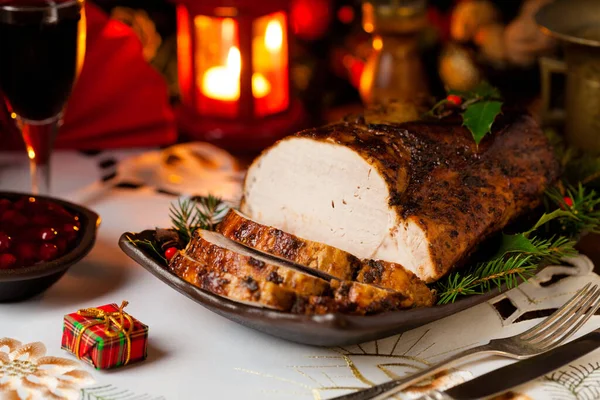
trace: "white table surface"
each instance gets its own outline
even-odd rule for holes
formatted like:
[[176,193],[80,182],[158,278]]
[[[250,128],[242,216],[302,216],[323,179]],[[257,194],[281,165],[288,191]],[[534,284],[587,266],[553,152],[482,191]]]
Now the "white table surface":
[[[48,355],[75,359],[60,348],[63,316],[82,308],[129,300],[128,312],[149,326],[149,348],[147,361],[116,370],[98,371],[84,364],[81,368],[90,372],[95,380],[94,388],[108,386],[85,398],[98,399],[122,398],[141,399],[161,398],[172,399],[319,399],[347,393],[349,389],[387,381],[389,374],[403,375],[413,369],[444,358],[463,348],[524,330],[539,320],[530,320],[517,323],[501,318],[490,302],[445,319],[397,336],[359,346],[332,349],[318,348],[287,342],[249,329],[214,314],[165,285],[123,254],[118,247],[117,240],[121,233],[168,225],[167,208],[174,198],[145,189],[137,190],[117,189],[86,205],[103,217],[96,244],[88,256],[70,269],[66,275],[43,295],[20,303],[0,304],[0,337],[11,337],[24,343],[40,341],[46,345]],[[129,157],[140,151],[117,151],[88,157],[75,152],[58,151],[53,159],[53,195],[69,199],[71,193],[94,182],[102,175],[97,162],[107,155],[118,159]],[[600,279],[589,271],[580,270],[576,275],[544,288],[532,282],[507,294],[517,307],[519,315],[529,310],[557,307],[586,282]],[[600,380],[591,373],[583,377],[581,385],[571,390],[546,378],[521,390],[532,398],[586,398],[590,388],[600,387]],[[25,156],[0,153],[0,190],[27,191],[29,186]],[[505,360],[495,358],[465,366],[453,372],[447,381],[456,383],[509,363]],[[600,376],[600,353],[595,352],[573,365],[595,365]],[[600,321],[594,316],[582,333],[600,326]]]

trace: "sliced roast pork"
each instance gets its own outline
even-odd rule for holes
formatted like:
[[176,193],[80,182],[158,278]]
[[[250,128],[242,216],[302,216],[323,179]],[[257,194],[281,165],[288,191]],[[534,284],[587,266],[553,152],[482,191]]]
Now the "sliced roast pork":
[[363,118],[303,131],[282,140],[263,152],[250,167],[245,181],[241,211],[251,219],[303,238],[330,245],[348,252],[362,259],[377,259],[400,264],[427,282],[436,281],[464,259],[486,236],[503,228],[509,221],[537,206],[544,191],[558,175],[558,164],[542,131],[529,115],[509,114],[496,119],[492,133],[477,146],[468,131],[458,123],[417,121],[399,124],[366,124]]
[[229,273],[204,266],[182,253],[178,253],[170,260],[169,269],[181,278],[195,286],[241,303],[284,311],[293,311],[299,302],[297,293],[272,282],[264,281],[256,281],[248,277],[240,277]]
[[434,301],[434,296],[431,290],[415,275],[398,264],[373,260],[361,260],[347,252],[325,244],[304,239],[275,228],[263,225],[246,217],[237,210],[231,209],[217,228],[225,237],[261,252],[277,257],[317,270],[325,272],[338,278],[372,284],[397,291],[411,296],[417,306],[431,306]]
[[327,294],[330,290],[329,284],[326,280],[280,265],[275,265],[273,261],[261,256],[215,232],[201,230],[197,230],[185,251],[187,255],[193,259],[218,270],[244,277],[250,277],[255,280],[275,282],[302,295],[320,295]]
[[[331,279],[327,281],[304,273],[296,269],[292,264],[253,252],[215,232],[197,230],[185,251],[180,253],[170,261],[169,267],[171,271],[192,284],[236,300],[241,296],[234,292],[237,297],[229,296],[226,289],[220,293],[211,289],[211,284],[226,275],[223,281],[229,284],[231,275],[235,277],[242,283],[246,282],[250,289],[256,289],[258,298],[254,301],[261,303],[263,285],[272,292],[276,290],[265,283],[272,283],[284,291],[277,291],[277,296],[283,299],[280,306],[274,306],[272,300],[268,307],[299,313],[316,314],[335,312],[358,314],[371,314],[422,305],[416,303],[411,295],[361,283]],[[296,295],[292,302],[282,294],[290,292]],[[268,299],[277,297],[269,294]],[[207,284],[206,276],[210,278]],[[286,305],[292,308],[285,309]],[[241,299],[246,302],[251,300]]]

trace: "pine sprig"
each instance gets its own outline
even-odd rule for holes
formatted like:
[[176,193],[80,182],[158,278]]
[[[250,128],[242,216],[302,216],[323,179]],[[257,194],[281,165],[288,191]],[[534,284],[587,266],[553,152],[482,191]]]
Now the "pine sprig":
[[199,226],[201,217],[200,216],[196,206],[196,202],[188,199],[183,200],[179,199],[176,206],[174,203],[170,206],[169,215],[173,226],[185,243],[189,242],[195,229]]
[[546,192],[546,196],[549,201],[547,207],[558,207],[564,211],[565,215],[556,221],[559,225],[558,229],[564,234],[574,238],[584,233],[600,233],[600,196],[595,190],[586,188],[581,183],[576,187],[570,185],[552,188]]
[[144,247],[152,253],[158,258],[161,259],[166,265],[167,260],[164,256],[162,251],[157,243],[147,239],[133,239],[127,236],[128,241],[133,244],[137,247]]
[[500,288],[505,284],[509,289],[517,286],[519,278],[525,280],[534,275],[537,265],[532,261],[535,257],[518,254],[509,257],[505,259],[501,258],[477,264],[470,273],[458,272],[452,273],[446,280],[437,284],[438,294],[438,304],[445,304],[454,302],[458,297],[484,293],[489,291],[495,286]]
[[466,271],[456,271],[443,280],[438,282],[435,287],[438,293],[438,304],[445,304],[453,302],[459,297],[488,292],[494,287],[502,288],[505,284],[508,290],[518,285],[519,280],[525,281],[535,274],[540,265],[545,265],[558,262],[564,257],[576,255],[575,241],[563,236],[554,236],[549,238],[535,237],[529,237],[531,233],[545,224],[557,219],[562,213],[551,213],[543,215],[530,231],[514,235],[503,235],[500,251],[488,261],[477,264]]
[[229,210],[230,207],[219,198],[211,195],[207,195],[209,196],[198,198],[197,203],[197,210],[201,229],[214,230],[217,224],[221,222]]
[[579,252],[575,249],[576,241],[572,240],[567,237],[561,236],[554,236],[548,239],[534,238],[531,243],[537,248],[536,252],[530,253],[525,252],[521,254],[528,254],[548,263],[559,263],[562,258],[576,255]]
[[199,229],[214,230],[216,226],[224,217],[231,208],[219,198],[211,195],[206,197],[197,197],[193,199],[178,200],[177,204],[172,204],[170,208],[170,217],[174,228],[179,234],[186,245],[189,242],[195,230]]

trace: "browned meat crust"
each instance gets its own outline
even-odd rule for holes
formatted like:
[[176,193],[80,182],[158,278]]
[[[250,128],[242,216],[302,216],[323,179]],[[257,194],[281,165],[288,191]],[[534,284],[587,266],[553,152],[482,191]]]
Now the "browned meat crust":
[[268,281],[276,283],[301,295],[324,295],[330,290],[328,282],[323,279],[294,270],[266,263],[250,256],[243,255],[212,243],[202,238],[202,230],[197,230],[186,249],[186,254],[193,259],[198,261],[202,264],[209,265],[214,269],[238,276],[246,276],[258,281]]
[[263,225],[247,218],[237,211],[231,210],[218,227],[218,231],[228,238],[259,251],[311,268],[325,272],[343,280],[351,279],[364,283],[373,284],[396,291],[413,298],[415,306],[431,306],[434,301],[434,296],[431,290],[414,274],[398,264],[371,260],[360,260],[356,257],[344,251],[325,244],[303,239],[275,228]]
[[[307,275],[286,267],[267,264],[257,268],[237,253],[201,239],[200,231],[196,232],[185,253],[179,253],[170,260],[169,269],[177,275],[188,282],[202,288],[237,301],[252,302],[267,307],[296,313],[315,314],[338,312],[362,315],[413,307],[415,303],[411,296],[366,284],[355,282],[332,280],[327,282],[319,278]],[[292,289],[293,284],[287,283],[281,278],[272,279],[272,275],[264,272],[270,268],[276,271],[278,277],[289,276],[298,273],[314,279],[313,286],[307,285],[302,290],[298,284]],[[317,286],[322,290],[314,291]],[[310,292],[318,292],[313,296]],[[198,254],[201,259],[195,259]]]
[[493,133],[484,139],[478,149],[467,129],[453,122],[416,121],[399,124],[368,124],[359,118],[354,122],[339,123],[298,132],[296,136],[345,145],[357,152],[380,172],[390,187],[389,203],[403,220],[409,219],[420,225],[426,232],[432,257],[439,276],[444,274],[488,235],[500,229],[512,220],[539,205],[544,191],[559,175],[559,166],[548,141],[531,116],[518,114],[509,114],[500,117],[494,124]]
[[361,267],[360,259],[342,250],[320,243],[302,239],[296,236],[275,228],[260,224],[245,217],[236,211],[231,210],[217,228],[225,237],[252,248],[311,268],[319,270],[339,279],[350,280],[354,278]]
[[368,284],[372,284],[390,289],[410,296],[413,300],[416,307],[426,307],[434,305],[436,297],[434,292],[420,279],[416,275],[399,264],[377,260],[363,260],[361,269],[356,277],[356,281]]
[[296,306],[298,298],[296,293],[272,282],[264,281],[256,281],[249,277],[240,277],[212,268],[203,268],[200,263],[192,262],[184,255],[179,253],[172,258],[169,264],[169,269],[178,276],[195,286],[219,295],[241,302],[283,311],[292,311]]

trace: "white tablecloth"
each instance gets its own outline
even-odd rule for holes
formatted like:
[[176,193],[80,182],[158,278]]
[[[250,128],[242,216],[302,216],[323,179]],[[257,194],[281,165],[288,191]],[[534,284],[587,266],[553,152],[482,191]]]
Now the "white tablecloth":
[[[591,272],[591,264],[584,257],[577,262],[578,267],[565,269],[572,276],[545,287],[534,281],[504,295],[516,310],[504,318],[493,305],[498,299],[479,305],[461,313],[397,336],[361,345],[327,349],[291,343],[246,328],[214,314],[165,285],[123,254],[117,246],[117,240],[121,233],[168,225],[167,208],[175,198],[144,188],[113,190],[86,205],[101,215],[102,221],[95,248],[84,260],[73,266],[63,278],[43,295],[20,303],[0,305],[0,337],[11,337],[24,343],[43,342],[49,355],[75,359],[60,348],[63,316],[81,308],[130,301],[127,311],[150,327],[148,359],[141,363],[110,371],[97,371],[82,363],[81,368],[91,373],[96,383],[80,394],[87,399],[260,399],[321,399],[343,394],[353,389],[385,381],[389,376],[402,375],[449,356],[454,352],[489,340],[517,333],[537,323],[539,319],[527,319],[527,311],[556,308],[588,281],[600,282],[600,277]],[[591,399],[600,397],[600,352],[595,352],[556,373],[517,390],[536,399]],[[70,199],[70,194],[98,180],[103,173],[98,163],[108,156],[120,160],[136,153],[128,151],[118,151],[91,156],[73,152],[56,152],[53,161],[54,196]],[[29,186],[25,157],[0,153],[0,190],[27,191]],[[456,383],[512,362],[498,358],[489,358],[483,361],[462,366],[438,382],[441,387]],[[599,317],[594,317],[580,333],[584,334],[600,326]],[[550,277],[552,271],[547,270],[542,280]]]

